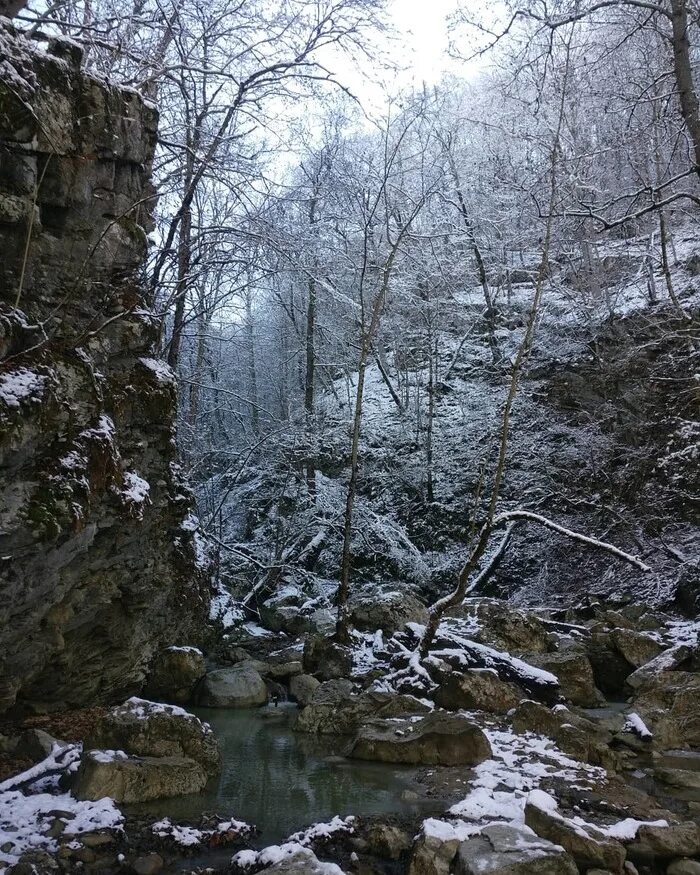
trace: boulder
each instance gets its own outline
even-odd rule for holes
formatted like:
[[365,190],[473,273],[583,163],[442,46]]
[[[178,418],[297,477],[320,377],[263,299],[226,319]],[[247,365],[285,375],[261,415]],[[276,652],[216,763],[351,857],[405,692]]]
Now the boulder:
[[39,762],[49,756],[55,746],[62,748],[67,747],[66,743],[57,739],[45,731],[38,728],[29,728],[22,732],[13,751],[14,756],[20,758],[27,758],[35,762]]
[[628,663],[636,669],[656,658],[663,649],[662,645],[651,635],[623,628],[614,628],[610,634],[610,638],[615,647]]
[[652,683],[655,676],[677,670],[681,667],[684,662],[691,660],[695,653],[694,648],[681,644],[665,650],[655,658],[644,664],[628,676],[627,681],[628,686],[635,690]]
[[459,841],[455,838],[448,841],[443,841],[437,837],[431,836],[422,836],[415,845],[407,875],[449,875],[452,862],[457,852]]
[[425,625],[428,618],[428,611],[424,604],[414,596],[409,593],[396,591],[386,592],[380,592],[375,594],[359,596],[351,599],[349,604],[350,622],[356,628],[362,631],[374,631],[380,628],[386,635],[391,635],[400,630],[409,622]]
[[336,864],[321,862],[310,849],[296,845],[288,854],[283,854],[283,858],[269,866],[265,867],[263,871],[267,873],[277,873],[277,875],[344,875],[343,871]]
[[286,662],[268,664],[266,674],[274,680],[283,681],[289,681],[292,677],[303,674],[303,666],[300,660],[294,660]]
[[303,674],[299,674],[291,677],[289,684],[290,693],[293,699],[295,699],[302,708],[310,703],[316,690],[320,685],[320,681],[311,675]]
[[379,823],[371,825],[367,833],[368,852],[383,859],[398,860],[412,845],[411,836],[402,829],[390,824]]
[[200,705],[212,707],[235,708],[243,708],[260,706],[266,703],[268,699],[268,689],[258,671],[248,661],[237,664],[230,668],[224,668],[208,673],[205,677],[198,695]]
[[572,858],[559,846],[538,837],[527,826],[493,824],[484,828],[480,834],[461,843],[458,849],[455,868],[456,875],[578,875],[578,870]]
[[353,667],[353,654],[351,648],[337,643],[331,638],[311,634],[306,640],[303,653],[303,667],[305,672],[316,676],[321,680],[328,680],[340,678],[346,678],[351,675]]
[[683,769],[658,767],[654,772],[655,778],[670,786],[686,789],[700,790],[700,771],[696,771]]
[[350,753],[351,758],[393,763],[433,765],[476,765],[491,757],[492,753],[490,743],[482,730],[465,718],[434,712],[420,719],[410,719],[374,720],[362,725]]
[[187,757],[177,756],[129,756],[122,751],[108,750],[90,750],[83,755],[72,789],[73,794],[80,800],[97,800],[108,796],[118,803],[134,803],[200,792],[207,782],[207,774],[201,764]]
[[700,875],[700,861],[696,861],[688,859],[679,859],[671,863],[666,870],[667,875]]
[[410,695],[368,691],[360,693],[354,692],[352,683],[344,679],[323,682],[315,691],[311,701],[299,714],[295,726],[297,731],[326,734],[347,735],[354,734],[365,721],[374,718],[391,718],[409,715],[423,714],[429,711],[429,706]]
[[654,862],[662,859],[667,860],[679,857],[692,857],[700,854],[700,826],[691,821],[667,826],[644,825],[639,827],[635,839],[627,845],[627,851],[629,858],[635,862],[645,863]]
[[700,709],[697,704],[700,699],[700,675],[681,671],[663,671],[649,676],[643,686],[639,688],[633,701],[633,707],[653,733],[656,744],[662,748],[671,748],[687,746],[700,747]]
[[197,685],[206,673],[204,656],[197,647],[169,647],[157,655],[152,666],[146,689],[147,696],[156,700],[184,704],[190,702]]
[[472,599],[449,611],[449,616],[462,618],[475,617],[478,623],[478,629],[472,634],[474,640],[500,650],[519,655],[526,653],[546,653],[549,648],[549,631],[540,619],[533,614],[517,610],[502,601],[494,599]]
[[615,754],[609,746],[613,736],[609,730],[578,714],[560,706],[550,709],[536,702],[525,701],[520,703],[513,714],[512,723],[514,731],[518,733],[530,732],[547,736],[555,741],[562,750],[576,759],[609,768],[614,768],[616,764]]
[[500,680],[496,671],[489,669],[482,670],[472,669],[465,672],[451,671],[445,673],[434,695],[434,699],[437,705],[448,710],[474,709],[503,714],[516,707],[525,694],[514,685]]
[[575,825],[559,815],[557,811],[547,810],[528,802],[525,809],[525,822],[538,836],[561,846],[570,854],[581,869],[600,868],[616,873],[622,872],[626,854],[624,847],[618,842],[605,836],[601,833],[592,836],[591,831]]
[[531,663],[557,676],[563,696],[574,704],[585,707],[594,707],[605,702],[604,695],[596,688],[591,663],[585,653],[571,650],[556,653],[535,655],[528,658]]
[[220,762],[220,755],[216,739],[210,727],[193,715],[179,707],[132,697],[123,704],[110,710],[102,719],[93,733],[85,739],[84,749],[118,750],[140,757],[186,757],[201,765],[206,775],[216,775]]

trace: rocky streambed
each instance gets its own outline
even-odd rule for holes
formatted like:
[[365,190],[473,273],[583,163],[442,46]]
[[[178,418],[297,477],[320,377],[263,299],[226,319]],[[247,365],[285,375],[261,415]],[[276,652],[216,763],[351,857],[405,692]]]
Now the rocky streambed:
[[417,659],[421,606],[403,604],[414,616],[381,605],[366,614],[349,647],[339,645],[321,629],[271,629],[242,623],[206,657],[195,648],[172,647],[158,655],[144,695],[98,715],[80,731],[80,743],[64,744],[16,724],[6,727],[5,754],[37,762],[0,785],[0,857],[9,873],[64,871],[139,872],[246,872],[409,873],[413,875],[544,873],[624,873],[687,875],[700,872],[700,625],[633,604],[586,603],[565,612],[519,612],[497,600],[470,600],[442,624],[429,657]]

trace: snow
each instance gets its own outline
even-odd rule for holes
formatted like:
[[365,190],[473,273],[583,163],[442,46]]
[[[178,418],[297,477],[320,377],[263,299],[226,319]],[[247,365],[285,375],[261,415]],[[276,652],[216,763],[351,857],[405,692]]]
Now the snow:
[[[330,821],[314,824],[305,830],[292,834],[283,844],[269,846],[259,851],[248,850],[239,852],[233,856],[231,862],[242,868],[250,868],[254,866],[270,866],[301,854],[303,859],[307,859],[309,864],[309,870],[327,875],[343,875],[342,870],[334,864],[319,862],[308,850],[308,845],[315,841],[328,838],[340,832],[352,833],[354,829],[355,818],[351,816],[343,818],[336,816]],[[305,858],[304,854],[310,855]]]
[[122,493],[126,500],[136,503],[142,503],[148,500],[148,496],[150,491],[150,484],[144,479],[134,472],[127,471],[124,475],[124,483]]
[[152,832],[160,838],[168,838],[183,847],[194,847],[210,841],[214,836],[223,836],[229,833],[240,835],[251,833],[254,828],[248,823],[232,819],[221,821],[213,828],[201,829],[185,825],[174,824],[168,816],[152,824]]
[[99,763],[110,763],[119,760],[128,759],[128,755],[123,750],[90,750],[88,754],[90,758]]
[[29,401],[39,402],[48,378],[24,367],[0,375],[0,399],[8,408],[19,408],[21,403]]
[[160,384],[170,386],[177,386],[177,379],[175,373],[166,362],[161,360],[147,357],[141,357],[138,362],[152,373]]
[[629,731],[634,733],[643,739],[651,739],[653,734],[648,728],[640,716],[635,712],[631,712],[626,715],[626,719],[623,727],[623,731]]
[[77,835],[98,830],[120,829],[124,818],[111,799],[105,798],[95,801],[77,801],[68,793],[40,793],[25,795],[22,791],[8,790],[0,793],[0,869],[17,862],[22,854],[30,850],[43,850],[55,853],[58,849],[57,840],[47,835],[59,811],[67,813],[64,835]]
[[209,615],[210,620],[221,624],[225,631],[240,624],[244,618],[245,614],[240,604],[223,585],[223,584],[217,581],[214,594],[211,599]]
[[672,621],[667,623],[664,635],[674,645],[682,645],[695,646],[699,643],[700,633],[700,620],[684,620],[680,621]]
[[166,648],[166,652],[182,652],[203,655],[202,651],[198,648],[193,646],[177,646],[173,645]]
[[146,721],[154,715],[163,714],[173,717],[181,718],[199,725],[205,733],[212,732],[211,727],[205,722],[199,720],[195,715],[176,705],[154,702],[134,696],[128,699],[124,704],[113,709],[112,713],[117,715],[126,714]]
[[496,818],[518,823],[524,822],[524,809],[530,793],[539,789],[543,779],[558,778],[570,784],[589,787],[593,781],[605,778],[604,770],[569,758],[548,738],[530,733],[518,735],[507,729],[485,726],[484,730],[490,741],[493,754],[492,758],[475,767],[470,792],[466,798],[450,807],[449,814],[475,821]]
[[150,501],[149,495],[150,491],[150,484],[136,473],[132,471],[127,471],[124,474],[122,487],[120,493],[122,500],[131,508],[132,512],[138,519],[142,519],[145,507]]

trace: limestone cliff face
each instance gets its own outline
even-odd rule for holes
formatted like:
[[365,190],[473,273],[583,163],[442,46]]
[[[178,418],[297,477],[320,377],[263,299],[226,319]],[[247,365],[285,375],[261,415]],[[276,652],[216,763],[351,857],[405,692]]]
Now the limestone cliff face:
[[153,200],[149,181],[158,115],[134,93],[109,86],[80,71],[80,49],[67,42],[50,43],[46,52],[14,33],[7,22],[0,24],[0,711],[16,707],[53,707],[113,700],[139,688],[153,652],[164,645],[192,641],[202,626],[208,603],[202,573],[197,567],[197,535],[189,496],[179,481],[173,429],[177,390],[170,370],[152,357],[156,321],[145,305],[141,274]]

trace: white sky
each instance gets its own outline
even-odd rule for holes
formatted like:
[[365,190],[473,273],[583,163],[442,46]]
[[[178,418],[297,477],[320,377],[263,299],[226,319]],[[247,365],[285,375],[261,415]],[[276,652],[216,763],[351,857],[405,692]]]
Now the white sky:
[[412,70],[411,80],[417,85],[425,81],[431,84],[437,81],[449,63],[448,54],[447,16],[455,9],[458,0],[390,0],[388,8],[394,25],[402,36],[409,56],[405,59],[410,63]]

